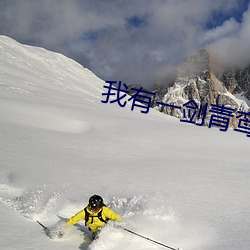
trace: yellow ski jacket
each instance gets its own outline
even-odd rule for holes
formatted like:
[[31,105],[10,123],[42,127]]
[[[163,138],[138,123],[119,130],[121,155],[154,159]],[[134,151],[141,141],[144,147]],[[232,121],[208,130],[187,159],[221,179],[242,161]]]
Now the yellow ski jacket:
[[[94,233],[96,232],[106,224],[105,221],[111,220],[120,222],[121,221],[121,217],[112,210],[109,208],[105,206],[103,206],[99,211],[95,212],[91,211],[88,207],[85,208],[89,214],[89,217],[87,221],[85,221],[86,224],[92,233]],[[67,224],[69,224],[73,225],[80,221],[81,220],[85,220],[85,210],[83,209],[73,216],[67,221]],[[102,220],[101,221],[98,217],[98,214],[99,216],[101,211],[101,216]]]

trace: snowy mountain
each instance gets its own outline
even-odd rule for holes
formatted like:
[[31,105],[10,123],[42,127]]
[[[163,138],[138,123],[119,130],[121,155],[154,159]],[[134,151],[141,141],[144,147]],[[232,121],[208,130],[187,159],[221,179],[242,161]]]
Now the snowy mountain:
[[[198,107],[204,107],[208,104],[208,110],[213,105],[225,106],[234,110],[233,116],[230,120],[230,126],[236,128],[238,127],[237,111],[249,113],[250,109],[247,102],[249,102],[246,98],[249,94],[249,73],[247,70],[239,71],[230,71],[226,73],[220,73],[215,70],[208,50],[204,49],[187,58],[183,64],[178,67],[176,81],[169,87],[165,87],[165,90],[162,95],[158,94],[157,101],[161,101],[163,103],[181,107],[191,100],[195,101]],[[165,113],[179,118],[183,118],[183,111],[170,106],[157,105],[156,100],[153,106],[156,106],[158,110]],[[204,125],[208,125],[211,116],[211,112],[206,112]],[[162,85],[159,90],[157,87],[154,91],[155,93],[162,92]],[[194,120],[194,121],[199,119],[198,112]],[[232,94],[239,94],[236,96]]]
[[49,239],[36,221],[37,219],[52,229],[65,222],[57,216],[68,218],[86,206],[90,196],[95,193],[102,195],[106,204],[123,217],[122,226],[174,248],[180,247],[186,250],[233,250],[237,249],[248,250],[250,245],[249,234],[250,203],[249,198],[250,191],[249,152],[249,136],[231,129],[224,133],[216,128],[201,127],[181,122],[175,118],[164,115],[154,109],[144,115],[138,106],[131,112],[131,105],[127,105],[123,108],[116,103],[102,103],[105,83],[91,72],[65,56],[39,48],[23,45],[7,37],[0,36],[0,196],[1,225],[0,248],[6,250],[21,249],[55,249],[110,250],[163,249],[163,247],[114,227],[110,224],[103,229],[98,239],[91,243],[85,233],[84,221],[66,231],[62,239]]

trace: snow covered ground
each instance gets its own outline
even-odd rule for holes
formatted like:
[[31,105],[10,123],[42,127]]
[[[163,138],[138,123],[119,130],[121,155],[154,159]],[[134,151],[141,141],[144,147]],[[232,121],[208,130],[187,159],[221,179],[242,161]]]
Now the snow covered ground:
[[107,205],[123,217],[123,226],[145,236],[173,247],[180,247],[186,250],[250,250],[250,182],[249,151],[250,139],[244,134],[231,130],[224,132],[214,128],[201,127],[180,122],[178,119],[166,116],[154,110],[150,110],[148,114],[142,114],[137,106],[132,112],[129,105],[122,109],[117,103],[102,104],[105,83],[88,70],[75,62],[61,55],[39,48],[22,45],[4,36],[0,36],[0,204],[1,220],[0,249],[41,249],[138,250],[164,249],[162,247],[110,225],[105,228],[95,242],[91,243],[84,233],[85,228],[77,226],[70,228],[62,239],[50,239],[36,222],[37,219],[52,228],[60,221],[58,215],[67,218],[79,211],[87,204],[89,196],[96,193],[102,195]]

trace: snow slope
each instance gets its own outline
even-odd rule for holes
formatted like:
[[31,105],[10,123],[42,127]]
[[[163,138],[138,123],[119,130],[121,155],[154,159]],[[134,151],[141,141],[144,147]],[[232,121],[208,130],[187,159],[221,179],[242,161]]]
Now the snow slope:
[[128,104],[124,109],[116,103],[102,104],[105,83],[88,70],[62,55],[39,48],[22,45],[7,37],[0,36],[0,198],[1,224],[0,249],[79,249],[102,250],[106,249],[137,250],[163,249],[157,245],[109,225],[102,232],[99,239],[91,244],[88,238],[84,234],[85,229],[83,223],[68,230],[63,239],[50,239],[36,222],[37,219],[52,228],[60,222],[57,215],[68,218],[84,207],[87,203],[89,196],[96,193],[102,195],[107,205],[113,209],[123,217],[123,226],[138,233],[173,247],[180,247],[186,250],[210,250],[214,249],[227,250],[248,250],[250,246],[250,200],[249,139],[244,134],[232,130],[222,132],[215,128],[200,127],[183,123],[176,119],[152,110],[147,114],[142,114],[137,106],[133,112]]

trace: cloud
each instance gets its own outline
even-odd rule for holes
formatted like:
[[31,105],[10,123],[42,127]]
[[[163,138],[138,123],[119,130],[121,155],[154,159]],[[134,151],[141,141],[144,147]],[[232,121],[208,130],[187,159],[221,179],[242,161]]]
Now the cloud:
[[202,44],[210,44],[214,42],[218,41],[226,37],[230,36],[238,31],[240,27],[240,25],[233,17],[228,20],[225,20],[223,24],[220,26],[218,26],[209,30],[204,31],[204,33],[202,37],[201,35],[200,42]]
[[[214,59],[216,60],[218,64],[222,65],[225,67],[244,67],[250,64],[250,58],[249,54],[250,48],[250,9],[243,14],[242,22],[237,24],[238,27],[220,39],[215,40],[214,42],[210,44],[210,50],[213,54]],[[227,30],[227,24],[225,24],[219,29],[223,30]]]
[[[240,44],[244,42],[244,38],[249,40],[248,21],[248,15],[246,11],[242,23],[232,16],[240,7],[239,3],[246,0],[199,0],[182,0],[178,1],[172,0],[129,0],[74,0],[70,1],[64,0],[51,0],[37,1],[29,0],[15,1],[1,0],[0,5],[0,33],[10,36],[22,42],[41,46],[51,50],[60,52],[78,61],[105,80],[121,80],[127,83],[140,83],[147,86],[156,81],[165,80],[168,72],[184,58],[199,49],[212,44],[214,51],[220,52],[223,46],[234,47],[241,40]],[[215,17],[214,13],[220,14],[227,19],[218,25],[215,19],[213,29],[207,29],[207,23],[213,23],[211,19]],[[242,47],[247,49],[247,43]],[[237,33],[237,37],[232,36]]]

